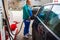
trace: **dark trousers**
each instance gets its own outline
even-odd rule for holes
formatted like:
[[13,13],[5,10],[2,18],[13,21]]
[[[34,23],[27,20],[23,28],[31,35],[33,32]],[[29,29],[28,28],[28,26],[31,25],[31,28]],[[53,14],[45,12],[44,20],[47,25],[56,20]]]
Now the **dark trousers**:
[[28,32],[29,34],[29,30],[30,22],[29,20],[24,20],[25,27],[24,28],[24,34],[25,36]]

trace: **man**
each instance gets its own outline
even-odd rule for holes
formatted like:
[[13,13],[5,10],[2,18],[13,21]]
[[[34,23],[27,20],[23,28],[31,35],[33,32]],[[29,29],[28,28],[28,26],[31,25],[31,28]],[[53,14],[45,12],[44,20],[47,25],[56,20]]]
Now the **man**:
[[31,15],[32,17],[32,11],[30,5],[31,5],[30,0],[26,0],[26,4],[23,8],[23,18],[25,26],[24,29],[24,37],[28,38],[29,31],[30,19]]

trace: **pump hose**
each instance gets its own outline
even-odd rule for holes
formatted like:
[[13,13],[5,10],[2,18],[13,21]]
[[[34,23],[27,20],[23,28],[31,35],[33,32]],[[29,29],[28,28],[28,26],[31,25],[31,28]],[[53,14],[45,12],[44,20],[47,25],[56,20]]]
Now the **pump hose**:
[[[8,31],[7,29],[9,36],[10,37],[13,39],[12,34],[11,36],[10,31],[12,33],[10,29],[10,27],[8,19],[6,12],[4,1],[5,0],[2,0],[2,2],[4,10],[6,20],[7,24]],[[10,40],[11,40],[11,39],[10,38]]]
[[23,25],[23,21],[22,21],[20,29],[18,32],[17,34],[16,32],[16,35],[20,33]]

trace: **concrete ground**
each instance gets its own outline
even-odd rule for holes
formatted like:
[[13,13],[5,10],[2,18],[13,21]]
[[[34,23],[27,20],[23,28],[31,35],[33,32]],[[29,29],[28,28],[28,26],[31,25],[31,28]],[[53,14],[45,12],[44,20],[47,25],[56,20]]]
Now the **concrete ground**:
[[[32,40],[32,36],[31,36],[29,36],[29,39],[24,38],[23,31],[24,33],[24,23],[21,30],[21,31],[17,36],[17,40]],[[32,25],[33,19],[30,24],[29,34],[30,33],[32,35]]]
[[[23,10],[19,11],[9,11],[12,13],[11,16],[12,14],[11,19],[13,21],[21,22],[18,24],[17,25],[18,29],[20,29],[23,19],[22,16],[23,18]],[[24,22],[21,30],[21,31],[17,36],[17,40],[32,40],[32,36],[31,36],[30,35],[29,39],[22,38],[25,36],[23,35],[24,29]],[[29,33],[32,35],[32,25],[33,20],[31,20],[30,26]]]

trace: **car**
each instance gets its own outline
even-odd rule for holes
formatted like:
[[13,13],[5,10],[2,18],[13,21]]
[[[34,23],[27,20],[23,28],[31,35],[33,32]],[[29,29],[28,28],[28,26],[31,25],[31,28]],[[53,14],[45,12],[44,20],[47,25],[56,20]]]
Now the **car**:
[[37,15],[36,14],[32,25],[32,40],[60,40],[60,3],[48,3],[50,4],[46,4],[41,7],[38,12]]

